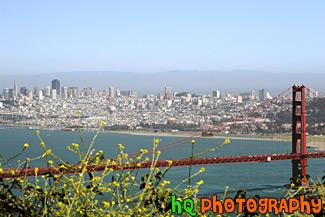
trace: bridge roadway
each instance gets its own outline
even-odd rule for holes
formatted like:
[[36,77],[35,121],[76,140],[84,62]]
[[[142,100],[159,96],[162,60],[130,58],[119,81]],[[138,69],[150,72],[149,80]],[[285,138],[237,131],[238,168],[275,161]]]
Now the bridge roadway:
[[[313,153],[307,153],[306,155],[296,154],[283,154],[261,155],[240,156],[222,157],[208,158],[188,159],[172,160],[171,167],[182,166],[197,165],[220,164],[233,163],[256,162],[263,162],[285,160],[298,160],[301,158],[325,158],[325,152],[315,152]],[[37,176],[50,175],[59,175],[63,172],[66,174],[81,173],[80,165],[74,165],[70,168],[63,169],[58,166],[54,167],[39,167],[38,170]],[[10,169],[3,169],[3,173],[0,173],[0,178],[12,178],[24,176],[28,177],[35,176],[35,168],[26,168],[24,169],[12,169],[16,172],[13,176],[10,172]],[[127,164],[113,165],[107,166],[108,169],[112,168],[114,170],[125,170],[142,169],[146,169],[150,168],[152,163],[150,160],[146,162],[142,162],[140,166],[137,165],[138,162],[135,162]],[[87,166],[87,172],[100,172],[105,170],[106,165],[95,165],[91,166]],[[156,167],[169,167],[169,160],[161,160],[156,162]]]

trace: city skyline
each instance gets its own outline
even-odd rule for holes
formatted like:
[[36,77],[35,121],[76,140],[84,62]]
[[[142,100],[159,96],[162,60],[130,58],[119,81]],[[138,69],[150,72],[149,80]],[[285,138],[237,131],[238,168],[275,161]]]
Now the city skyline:
[[63,86],[77,87],[80,90],[86,87],[93,87],[96,91],[105,89],[108,87],[118,87],[122,90],[137,90],[139,96],[150,93],[156,94],[165,92],[160,88],[167,86],[171,86],[174,92],[181,92],[185,91],[198,94],[210,94],[213,90],[218,89],[223,92],[239,93],[251,90],[257,91],[264,88],[268,90],[273,95],[294,84],[299,85],[303,84],[321,92],[325,92],[324,86],[322,81],[325,80],[325,74],[294,74],[264,73],[252,71],[233,71],[229,72],[203,71],[175,71],[147,74],[142,74],[131,72],[116,72],[94,71],[92,72],[78,72],[56,73],[49,73],[37,75],[25,75],[17,76],[13,75],[7,76],[0,76],[0,90],[4,88],[11,87],[14,80],[21,86],[34,87],[36,83],[38,87],[52,86],[49,82],[54,79],[59,79]]
[[[49,97],[52,99],[66,99],[71,97],[88,96],[95,95],[99,96],[103,96],[107,95],[111,98],[117,97],[138,98],[138,93],[137,94],[137,90],[121,90],[117,88],[113,87],[109,87],[105,89],[96,91],[93,87],[85,87],[79,92],[77,87],[70,87],[62,85],[60,90],[60,80],[54,78],[51,82],[51,86],[45,86],[42,90],[36,85],[34,86],[33,91],[25,87],[20,87],[20,91],[18,95],[18,86],[15,79],[14,82],[13,88],[7,87],[2,89],[2,95],[0,92],[0,100],[13,100],[24,99],[25,96],[30,100],[37,98],[41,101],[45,97]],[[237,102],[242,102],[243,98],[246,99],[250,99],[254,100],[257,96],[259,100],[271,99],[272,97],[269,92],[267,92],[264,88],[257,91],[259,92],[255,96],[255,90],[250,90],[250,92],[242,92],[237,94],[226,92],[221,93],[220,90],[214,90],[207,96],[212,96],[217,98],[228,97],[232,97],[237,96]],[[177,92],[172,92],[170,86],[165,86],[163,94],[158,92],[157,97],[161,98],[168,100],[174,96],[178,94],[188,94],[189,98],[190,97],[197,94],[185,91]],[[321,92],[316,91],[312,88],[308,88],[306,93],[309,96],[313,97],[325,94]],[[155,95],[152,93],[148,93],[139,97],[140,98],[145,98],[149,95]],[[315,93],[315,96],[311,95]]]

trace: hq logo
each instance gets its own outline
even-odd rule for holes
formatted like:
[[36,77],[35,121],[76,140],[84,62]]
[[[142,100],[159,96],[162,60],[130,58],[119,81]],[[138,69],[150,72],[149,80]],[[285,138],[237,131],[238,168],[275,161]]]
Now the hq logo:
[[[298,199],[294,198],[287,199],[282,197],[279,202],[276,198],[261,198],[257,200],[253,199],[237,198],[234,200],[230,198],[226,198],[223,202],[221,200],[217,200],[217,196],[213,194],[212,199],[206,198],[201,198],[200,212],[203,214],[210,210],[214,213],[219,214],[223,214],[224,212],[231,213],[235,212],[239,213],[243,213],[245,207],[249,213],[259,212],[260,214],[273,213],[277,215],[281,213],[292,213],[298,209],[301,213],[311,214],[312,213],[316,214],[320,212],[322,208],[322,200],[319,198],[306,201],[303,195]],[[185,212],[192,216],[196,216],[198,214],[193,211],[195,205],[192,199],[188,198],[183,201],[183,205],[179,200],[177,200],[175,195],[171,196],[172,209],[172,213],[181,214]]]

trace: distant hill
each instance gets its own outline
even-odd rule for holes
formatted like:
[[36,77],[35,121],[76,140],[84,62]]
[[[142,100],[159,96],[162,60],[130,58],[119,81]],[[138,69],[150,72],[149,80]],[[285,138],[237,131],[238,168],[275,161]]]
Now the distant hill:
[[121,90],[138,90],[138,96],[148,93],[163,93],[165,86],[170,86],[173,93],[185,91],[198,94],[211,94],[213,90],[220,90],[221,93],[230,92],[237,93],[245,91],[258,90],[264,88],[273,95],[295,84],[299,85],[303,84],[318,91],[325,92],[325,74],[294,74],[278,73],[262,72],[247,70],[238,70],[226,72],[210,71],[186,71],[176,70],[174,71],[152,73],[116,72],[108,71],[82,71],[40,74],[36,75],[14,75],[0,76],[0,89],[7,87],[12,88],[15,78],[19,88],[25,86],[32,90],[36,83],[39,88],[43,88],[51,85],[51,80],[58,79],[61,81],[61,86],[77,86],[80,90],[85,87],[93,87],[97,90],[105,89],[112,86]]

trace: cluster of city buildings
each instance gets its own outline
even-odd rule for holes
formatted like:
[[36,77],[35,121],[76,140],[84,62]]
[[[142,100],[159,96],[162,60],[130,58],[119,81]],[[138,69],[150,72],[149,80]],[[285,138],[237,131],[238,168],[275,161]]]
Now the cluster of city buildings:
[[4,88],[2,94],[0,94],[0,100],[10,100],[27,101],[35,99],[43,100],[44,98],[57,99],[64,99],[77,97],[82,96],[100,95],[99,96],[107,95],[112,98],[120,96],[135,98],[137,98],[137,90],[132,90],[122,91],[118,89],[116,90],[112,87],[110,87],[104,91],[100,91],[96,92],[93,87],[84,88],[79,94],[78,87],[68,87],[64,86],[60,89],[60,82],[57,78],[51,81],[51,87],[47,86],[43,89],[39,89],[36,85],[32,91],[26,87],[20,87],[20,91],[19,91],[15,80],[13,88]]
[[[212,91],[212,95],[193,95],[187,92],[179,93],[172,93],[170,87],[165,87],[164,94],[148,94],[138,99],[136,90],[121,91],[112,87],[101,91],[96,91],[92,88],[85,88],[79,92],[77,87],[64,87],[60,88],[60,81],[56,79],[51,82],[51,88],[48,86],[41,90],[35,87],[33,91],[25,87],[21,87],[19,92],[15,81],[13,88],[5,88],[0,98],[0,124],[5,125],[16,125],[60,129],[78,126],[78,110],[82,110],[81,117],[81,125],[85,128],[95,128],[99,126],[99,121],[103,120],[106,126],[127,126],[128,129],[140,129],[144,126],[148,126],[154,124],[182,124],[186,125],[193,124],[199,127],[210,125],[214,125],[221,121],[233,118],[246,112],[252,109],[271,97],[269,93],[262,89],[258,91],[258,95],[253,91],[241,93],[237,95],[231,94],[221,94],[219,90]],[[268,123],[273,121],[265,114],[270,113],[289,112],[291,108],[291,100],[288,98],[281,103],[265,110],[259,117],[249,118],[250,122]]]

